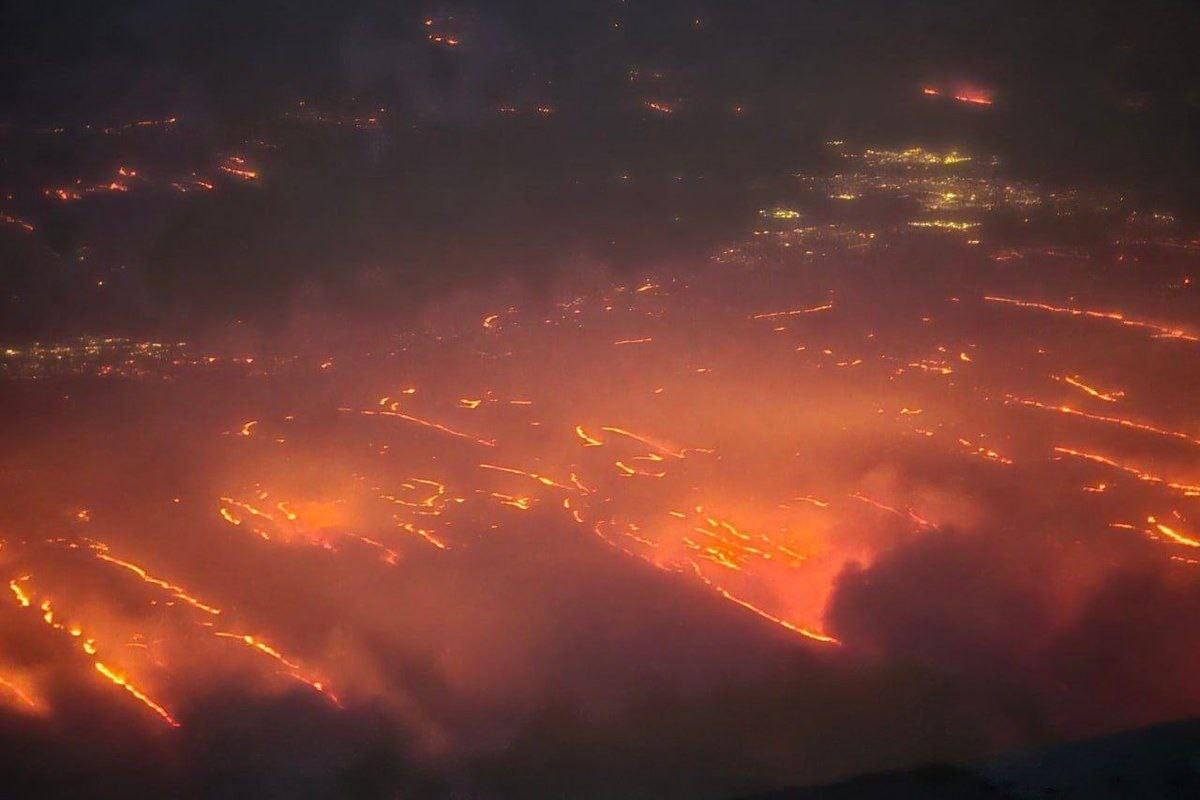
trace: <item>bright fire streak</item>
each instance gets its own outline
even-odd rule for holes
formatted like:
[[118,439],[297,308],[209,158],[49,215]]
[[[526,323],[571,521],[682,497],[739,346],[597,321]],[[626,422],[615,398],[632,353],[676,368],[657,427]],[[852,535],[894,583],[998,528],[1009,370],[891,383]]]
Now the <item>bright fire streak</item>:
[[669,455],[681,459],[685,457],[684,452],[675,450],[671,447],[663,443],[638,434],[633,433],[623,429],[614,427],[601,427],[602,431],[626,437],[639,442],[665,455]]
[[200,610],[213,615],[221,614],[221,610],[206,604],[186,592],[183,588],[151,575],[143,568],[133,563],[116,558],[98,550],[95,554],[96,558],[121,567],[135,574],[143,581],[159,587],[171,593],[176,598]]
[[134,685],[124,676],[112,670],[101,662],[97,661],[93,663],[96,670],[107,679],[127,692],[160,717],[172,727],[178,728],[182,725],[161,705],[150,698]]
[[953,374],[954,370],[949,366],[943,362],[927,360],[916,362],[911,362],[906,365],[909,367],[919,369],[925,372],[943,375]]
[[11,681],[0,675],[0,688],[6,689],[9,693],[32,711],[42,713],[45,709],[44,703],[36,700]]
[[620,345],[641,344],[650,343],[653,341],[652,337],[646,337],[642,338],[618,340],[613,342],[614,345]]
[[575,431],[577,435],[583,442],[584,446],[591,447],[603,446],[603,442],[592,437],[586,433],[582,426],[576,426]]
[[[273,516],[247,503],[223,495],[219,500],[224,503],[233,506],[254,516],[260,517],[269,521],[274,522]],[[229,519],[231,515],[223,513],[221,515],[234,524],[240,524],[240,520]]]
[[841,644],[837,639],[822,633],[798,626],[766,611],[734,595],[705,576],[698,565],[693,561],[689,560],[697,578],[722,597],[751,612],[790,631],[812,640],[829,644]]
[[23,607],[29,607],[31,604],[31,599],[23,590],[16,579],[9,581],[9,586],[19,604]]
[[322,681],[307,678],[295,672],[285,671],[278,673],[294,679],[326,697],[332,703],[339,708],[344,707],[338,697],[328,690]]
[[496,492],[492,492],[490,496],[499,500],[501,504],[506,505],[522,510],[528,510],[532,507],[533,499],[528,497],[514,496]]
[[811,496],[800,496],[793,499],[807,503],[822,509],[829,507],[829,503]]
[[1057,406],[1042,403],[1036,400],[1021,398],[1009,395],[1005,402],[1015,402],[1025,406],[1084,418],[1092,421],[1115,425],[1157,435],[1179,439],[1200,446],[1200,440],[1182,432],[1169,430],[1123,418],[1095,414],[1078,410],[1065,405]]
[[353,539],[373,548],[378,549],[382,554],[380,559],[392,567],[398,563],[401,557],[399,553],[388,547],[378,540],[362,535],[349,532],[345,532],[343,535]]
[[225,638],[237,641],[270,657],[292,669],[300,669],[299,665],[290,661],[277,650],[265,642],[251,635],[217,631],[213,635],[219,638]]
[[1157,337],[1178,339],[1193,342],[1200,342],[1200,337],[1186,332],[1180,329],[1172,329],[1149,322],[1127,318],[1119,312],[1108,312],[1059,306],[1038,302],[1026,301],[998,296],[983,296],[985,301],[1053,313],[1113,321],[1125,326],[1152,331]]
[[989,460],[1006,465],[1014,465],[1012,459],[1003,456],[993,450],[983,446],[978,446],[963,438],[959,438],[957,441],[973,455]]
[[534,473],[512,468],[483,463],[477,465],[483,469],[501,472],[527,477],[532,479],[546,486],[562,489],[570,491],[576,491],[575,487],[568,486],[541,475]]
[[[701,516],[708,527],[695,526],[691,529],[715,541],[716,545],[700,546],[688,537],[684,537],[685,544],[724,566],[740,570],[739,564],[749,555],[768,560],[772,559],[772,553],[748,544],[752,541],[760,541],[774,551],[795,562],[806,561],[807,556],[773,540],[763,533],[751,533],[741,530],[729,521],[706,515],[701,507],[696,507],[696,512]],[[673,516],[682,516],[668,511]]]
[[991,99],[980,95],[968,94],[958,94],[953,97],[957,101],[972,104],[990,106],[994,103]]
[[[367,416],[384,416],[393,417],[441,432],[451,436],[473,442],[480,445],[491,447],[496,446],[496,441],[476,438],[469,434],[449,428],[443,424],[423,419],[395,411],[362,410],[358,412]],[[338,409],[344,411],[352,411],[352,409]]]
[[[603,522],[595,522],[592,527],[592,531],[602,542],[627,556],[638,559],[661,571],[668,572],[678,571],[670,568],[632,550],[604,533],[602,529]],[[622,532],[622,535],[628,536],[627,533]]]
[[920,516],[910,509],[902,511],[894,507],[890,506],[859,493],[854,493],[849,496],[883,511],[900,517],[909,519],[920,527],[926,529],[937,530],[938,526],[934,523]]
[[443,550],[449,549],[448,545],[439,539],[431,532],[421,528],[409,522],[399,523],[400,528],[421,538],[438,549]]
[[254,170],[247,168],[245,159],[238,156],[229,156],[222,164],[218,165],[218,169],[229,174],[248,181],[252,181],[258,179],[258,172]]
[[1106,402],[1116,402],[1125,395],[1123,391],[1104,391],[1091,386],[1087,384],[1078,376],[1063,375],[1065,376],[1050,375],[1052,379],[1062,382],[1079,389],[1085,393],[1091,396]]
[[666,471],[654,472],[648,472],[637,469],[626,464],[622,461],[618,460],[615,464],[621,472],[623,477],[643,476],[647,477],[662,478],[666,476]]
[[1157,531],[1172,541],[1178,544],[1189,547],[1200,548],[1200,540],[1186,536],[1167,526],[1157,522],[1156,517],[1148,517],[1147,521],[1154,526]]
[[436,504],[439,499],[443,498],[446,492],[446,486],[440,482],[428,479],[416,478],[410,478],[411,483],[402,484],[403,488],[415,490],[414,483],[429,487],[433,490],[433,493],[418,501],[406,500],[391,494],[380,494],[379,498],[395,504],[418,509],[429,509],[429,511],[419,512],[430,515],[439,515],[441,510],[436,510]]
[[817,306],[805,308],[763,313],[752,315],[750,319],[757,320],[766,319],[770,319],[814,313],[830,310],[835,306],[831,302]]
[[1131,466],[1123,464],[1101,455],[1081,451],[1061,446],[1054,446],[1054,452],[1105,465],[1132,475],[1143,481],[1160,485],[1182,492],[1185,496],[1194,497],[1200,497],[1200,485],[1192,485],[1174,482]]
[[[154,712],[172,727],[180,727],[180,723],[173,718],[165,708],[153,700],[126,679],[97,660],[94,665],[97,670],[112,683],[122,688]],[[95,655],[97,651],[94,640],[84,637],[82,629],[77,626],[67,626],[57,621],[49,599],[44,599],[39,606],[42,621],[51,628],[67,634],[73,638],[81,640],[81,648],[87,655]],[[29,597],[20,587],[17,580],[11,580],[9,585],[21,607],[30,607],[31,601]],[[18,580],[26,580],[29,576],[25,576]]]

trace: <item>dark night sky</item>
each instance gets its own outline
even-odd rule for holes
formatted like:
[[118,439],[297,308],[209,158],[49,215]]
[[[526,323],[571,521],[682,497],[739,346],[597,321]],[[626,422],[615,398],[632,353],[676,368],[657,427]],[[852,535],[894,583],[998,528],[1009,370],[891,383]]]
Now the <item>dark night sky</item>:
[[427,14],[451,13],[474,20],[477,41],[494,51],[514,80],[536,76],[553,81],[563,100],[586,106],[595,99],[590,84],[639,61],[698,71],[716,88],[762,86],[805,94],[816,89],[831,97],[876,85],[946,73],[995,83],[1006,94],[1064,107],[1040,110],[1074,120],[1071,98],[1094,103],[1108,92],[1152,92],[1167,100],[1195,99],[1197,11],[1187,2],[1121,4],[977,2],[959,3],[872,0],[850,3],[762,0],[734,3],[679,2],[557,2],[514,0],[474,4],[270,2],[210,3],[169,0],[165,2],[58,2],[9,4],[3,36],[4,67],[0,103],[9,114],[34,113],[54,118],[196,102],[224,114],[246,113],[260,103],[279,102],[316,91],[395,91],[396,66],[362,59],[363,50],[383,48],[396,58],[421,33],[420,20]]
[[[258,119],[301,97],[343,99],[352,94],[427,121],[471,127],[493,112],[496,97],[552,100],[562,115],[587,126],[574,140],[623,135],[624,78],[631,66],[668,70],[696,107],[746,101],[755,105],[757,125],[824,127],[831,131],[893,138],[944,129],[944,120],[929,121],[912,103],[911,88],[929,80],[962,80],[992,87],[1004,101],[982,134],[1011,161],[1026,161],[1043,173],[1055,167],[1083,174],[1097,167],[1186,196],[1196,173],[1200,14],[1193,3],[946,2],[874,0],[846,3],[764,0],[733,3],[507,0],[485,3],[359,2],[355,3],[130,1],[9,3],[0,48],[0,118],[16,122],[78,122],[172,114],[222,125]],[[469,45],[450,55],[420,48],[425,15],[453,15],[467,27]]]

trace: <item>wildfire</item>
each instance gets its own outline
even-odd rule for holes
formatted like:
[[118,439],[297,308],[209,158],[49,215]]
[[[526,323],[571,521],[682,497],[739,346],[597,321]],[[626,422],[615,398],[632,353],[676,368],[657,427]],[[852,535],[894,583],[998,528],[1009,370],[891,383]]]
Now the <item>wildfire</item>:
[[708,586],[724,598],[762,618],[801,636],[818,642],[830,644],[840,644],[837,639],[822,633],[801,627],[769,613],[758,607],[736,596],[704,576],[698,565],[692,562],[692,566],[698,579]]
[[[436,627],[478,623],[456,602],[479,582],[471,570],[519,564],[556,580],[574,576],[551,556],[598,557],[680,584],[761,632],[782,630],[787,647],[856,644],[831,613],[852,564],[869,571],[908,544],[933,545],[1002,521],[1017,529],[1066,516],[1118,543],[1075,548],[1090,570],[1133,550],[1182,572],[1200,545],[1190,501],[1200,496],[1189,448],[1200,444],[1185,403],[1195,388],[1187,359],[1155,339],[1200,343],[1190,329],[1153,320],[1159,295],[1186,291],[1175,273],[1149,304],[1132,294],[1117,311],[982,294],[981,288],[1035,262],[1034,248],[994,242],[989,210],[1058,210],[1054,196],[995,181],[992,161],[955,150],[851,150],[838,140],[836,158],[850,166],[827,180],[800,179],[819,212],[785,196],[743,209],[746,225],[764,228],[687,273],[630,272],[628,279],[567,286],[560,296],[528,306],[489,295],[436,306],[417,328],[357,350],[328,342],[304,354],[216,353],[193,345],[92,338],[61,345],[13,343],[0,351],[4,375],[158,378],[167,392],[193,392],[158,418],[156,407],[112,424],[117,447],[189,427],[174,449],[196,465],[153,460],[152,474],[131,475],[128,497],[87,471],[47,476],[27,500],[41,512],[42,496],[61,495],[41,516],[21,510],[2,541],[14,618],[91,665],[83,671],[104,696],[175,727],[201,693],[262,682],[321,695],[331,704],[401,706],[420,693],[391,683],[393,670],[370,663],[374,642],[391,658],[436,651],[430,671],[459,669],[461,631]],[[957,264],[924,285],[897,242],[913,242],[959,259],[969,241],[988,245],[965,271]],[[0,665],[0,700],[23,712],[42,708],[40,672],[16,672]],[[905,197],[923,209],[922,217],[868,225],[857,216],[877,196]],[[96,193],[138,188],[152,179],[133,161],[94,185]],[[981,311],[1047,323],[1056,317],[1098,325],[1045,324],[1036,333],[978,322]],[[261,171],[240,155],[219,165],[225,181],[259,181]],[[56,203],[88,198],[92,184],[66,182],[43,195]],[[992,98],[929,85],[923,94],[982,106]],[[807,215],[858,206],[849,222],[806,224]],[[1080,336],[1106,329],[1122,347],[1080,347]],[[176,171],[177,191],[212,190],[214,184]],[[434,44],[455,47],[437,21],[425,25]],[[212,415],[185,413],[187,401],[214,405]],[[497,591],[492,621],[513,613]],[[1053,275],[1067,298],[1072,271]],[[674,106],[647,101],[652,113],[674,114]],[[194,565],[179,559],[208,547]]]
[[113,670],[97,660],[94,664],[95,670],[115,685],[123,689],[158,716],[171,727],[178,728],[182,725],[161,705],[152,699],[127,679],[124,675]]
[[1200,337],[1186,332],[1181,329],[1167,327],[1146,321],[1128,318],[1123,313],[1111,311],[1101,311],[1060,306],[997,296],[984,296],[984,301],[1020,308],[1070,316],[1116,322],[1124,326],[1149,331],[1159,338],[1176,339],[1191,342],[1200,342]]
[[234,155],[225,159],[217,168],[227,174],[248,182],[256,181],[259,177],[259,172],[249,167],[245,158]]
[[1065,405],[1052,405],[1028,398],[1021,398],[1009,395],[1005,402],[1015,403],[1023,406],[1077,417],[1100,423],[1118,426],[1129,429],[1184,441],[1190,444],[1200,446],[1200,439],[1192,436],[1185,432],[1166,429],[1146,423],[1124,418],[1096,414],[1079,410]]
[[1051,375],[1052,379],[1059,381],[1078,389],[1088,395],[1106,402],[1114,403],[1119,401],[1124,396],[1125,392],[1111,390],[1107,391],[1096,388],[1085,383],[1081,377],[1066,375],[1063,376]]
[[131,572],[144,582],[160,587],[176,598],[199,610],[212,615],[219,615],[222,611],[201,601],[188,593],[182,588],[150,574],[143,568],[133,563],[113,557],[104,551],[108,548],[104,547],[95,551],[95,557],[105,562],[113,564]]
[[1200,497],[1200,485],[1188,484],[1164,478],[1134,466],[1121,463],[1105,456],[1062,446],[1054,446],[1054,452],[1104,465],[1130,474],[1142,481],[1161,485],[1190,497]]
[[[177,728],[181,725],[161,704],[154,700],[124,675],[107,666],[96,658],[93,662],[94,669],[110,682],[124,690],[171,727]],[[65,633],[71,638],[80,642],[80,649],[90,657],[97,655],[98,651],[94,639],[85,636],[82,628],[76,625],[66,625],[58,620],[50,600],[44,599],[38,606],[43,623],[52,629]],[[31,598],[19,584],[28,580],[28,575],[21,578],[11,580],[9,586],[21,607],[28,608],[32,605]]]
[[758,313],[749,317],[756,320],[771,319],[809,314],[832,310],[834,306],[832,302],[810,307],[781,311]]
[[[469,434],[456,430],[437,422],[423,419],[396,411],[378,411],[369,409],[357,411],[363,416],[378,416],[391,417],[432,429],[453,437],[466,440],[483,446],[496,447],[496,441],[492,440],[477,438]],[[339,409],[345,412],[351,412],[353,409]]]

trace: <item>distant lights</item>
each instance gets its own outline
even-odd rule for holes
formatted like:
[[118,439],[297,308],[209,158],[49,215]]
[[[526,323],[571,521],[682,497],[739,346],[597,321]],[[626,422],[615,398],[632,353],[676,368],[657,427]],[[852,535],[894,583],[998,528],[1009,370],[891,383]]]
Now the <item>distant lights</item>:
[[803,215],[798,210],[782,207],[775,207],[770,209],[763,209],[759,211],[760,216],[771,219],[782,220],[791,220],[800,218]]

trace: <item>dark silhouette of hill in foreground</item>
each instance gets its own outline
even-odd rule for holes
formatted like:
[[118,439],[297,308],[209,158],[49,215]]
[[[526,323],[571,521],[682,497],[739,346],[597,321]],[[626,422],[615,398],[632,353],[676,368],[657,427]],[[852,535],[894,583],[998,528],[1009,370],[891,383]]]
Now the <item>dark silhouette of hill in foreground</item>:
[[928,766],[906,771],[872,774],[831,785],[785,789],[757,795],[744,800],[953,800],[1055,798],[1062,800],[1165,800],[1169,798],[1200,798],[1200,718],[1124,732],[1109,736],[1005,755],[980,764],[959,766]]

